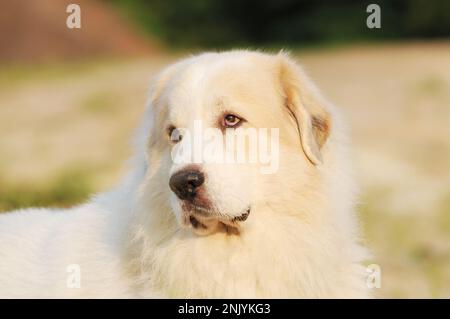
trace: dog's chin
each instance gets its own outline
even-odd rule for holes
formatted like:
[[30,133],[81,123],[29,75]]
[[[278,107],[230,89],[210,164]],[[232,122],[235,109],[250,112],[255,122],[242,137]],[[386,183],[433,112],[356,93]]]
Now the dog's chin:
[[250,207],[246,209],[241,213],[234,217],[220,214],[201,207],[191,207],[188,208],[184,207],[182,214],[182,227],[192,230],[193,233],[197,235],[204,236],[219,232],[237,235],[240,233],[242,224],[248,217],[250,213]]

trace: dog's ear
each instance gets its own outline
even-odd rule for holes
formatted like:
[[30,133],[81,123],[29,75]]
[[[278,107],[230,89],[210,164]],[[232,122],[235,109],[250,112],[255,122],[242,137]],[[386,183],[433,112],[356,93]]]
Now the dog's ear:
[[322,156],[321,149],[327,140],[331,127],[331,121],[330,116],[324,106],[325,102],[322,98],[318,90],[307,77],[299,66],[284,52],[280,52],[277,57],[278,59],[278,73],[285,105],[289,113],[295,120],[300,137],[303,150],[308,159],[315,165],[322,164]]
[[141,119],[141,122],[135,132],[132,144],[135,150],[135,154],[133,160],[136,164],[133,165],[136,167],[142,167],[147,168],[148,160],[148,150],[152,148],[154,144],[161,140],[157,138],[152,139],[151,136],[157,136],[157,133],[162,131],[155,124],[161,116],[165,116],[167,109],[158,105],[165,87],[171,76],[174,69],[173,65],[158,73],[151,81],[148,98],[145,111]]
[[149,92],[149,96],[148,107],[154,107],[157,105],[160,98],[163,93],[164,89],[176,70],[179,63],[177,63],[165,68],[161,71],[152,79]]

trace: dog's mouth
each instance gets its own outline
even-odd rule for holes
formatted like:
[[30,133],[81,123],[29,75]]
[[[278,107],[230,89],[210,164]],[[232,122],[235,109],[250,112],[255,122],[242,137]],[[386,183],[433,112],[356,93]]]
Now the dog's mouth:
[[225,232],[229,234],[239,234],[241,229],[241,223],[245,221],[250,214],[251,210],[250,206],[237,215],[233,216],[222,214],[214,210],[191,204],[183,204],[183,225],[188,228],[192,228],[193,232],[199,235],[206,235],[218,232]]

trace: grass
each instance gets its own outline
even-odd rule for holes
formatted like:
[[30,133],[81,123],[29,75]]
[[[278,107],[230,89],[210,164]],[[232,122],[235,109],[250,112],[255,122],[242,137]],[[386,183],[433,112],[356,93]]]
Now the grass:
[[[447,202],[443,201],[440,209],[426,216],[411,214],[404,212],[400,214],[393,214],[383,206],[391,190],[387,189],[368,190],[362,200],[360,211],[363,218],[364,232],[369,246],[375,254],[376,263],[381,264],[384,288],[384,295],[399,297],[440,297],[447,296],[450,292],[448,282],[450,275],[450,252],[446,243],[450,243],[450,206]],[[399,271],[410,275],[409,282],[397,283],[397,275]],[[417,292],[410,289],[410,285],[426,287],[426,291]]]
[[417,91],[426,95],[427,96],[433,96],[437,94],[441,94],[446,89],[445,82],[441,77],[435,74],[429,74],[419,81],[417,85]]
[[89,95],[81,102],[81,106],[87,113],[94,114],[104,114],[115,113],[110,111],[116,110],[120,106],[113,92],[103,91],[105,92],[94,92]]
[[84,169],[76,168],[67,168],[54,179],[44,184],[33,184],[25,183],[13,185],[8,185],[8,183],[0,182],[1,187],[0,190],[0,211],[6,211],[31,207],[66,207],[80,203],[86,200],[93,193],[93,188],[89,179],[92,173]]
[[82,60],[71,62],[42,62],[35,64],[10,64],[0,65],[0,88],[7,89],[35,81],[64,80],[70,79],[74,77],[78,77],[97,72],[103,69],[109,69],[114,64],[121,64],[127,62],[118,58],[107,58],[109,59]]

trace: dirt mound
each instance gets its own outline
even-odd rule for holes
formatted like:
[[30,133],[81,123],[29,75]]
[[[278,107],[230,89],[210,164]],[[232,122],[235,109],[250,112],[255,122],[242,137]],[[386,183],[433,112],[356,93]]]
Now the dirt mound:
[[[159,52],[159,45],[142,36],[122,17],[108,3],[94,0],[41,0],[37,1],[21,0],[0,0],[0,62],[31,62],[56,59],[60,60],[98,56],[113,56],[136,55]],[[69,29],[66,25],[66,20],[69,14],[65,10],[70,3],[75,3],[81,6],[81,29]]]

